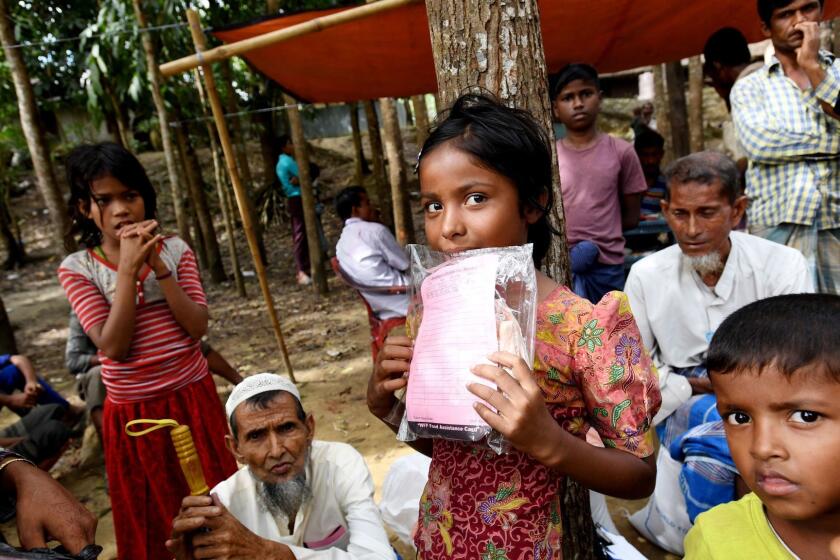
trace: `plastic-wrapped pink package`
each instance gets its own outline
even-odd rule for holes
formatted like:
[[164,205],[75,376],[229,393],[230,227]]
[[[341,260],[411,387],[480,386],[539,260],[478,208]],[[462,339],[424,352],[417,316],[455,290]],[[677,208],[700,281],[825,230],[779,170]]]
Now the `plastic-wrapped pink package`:
[[507,450],[506,442],[479,417],[472,406],[478,399],[465,388],[469,382],[479,382],[494,386],[471,373],[469,368],[480,363],[489,363],[487,356],[499,350],[514,353],[533,365],[536,304],[536,275],[530,245],[476,250],[452,254],[433,251],[426,246],[409,245],[410,263],[410,305],[407,323],[408,335],[415,340],[406,393],[394,413],[402,413],[398,437],[402,441],[412,441],[419,438],[443,438],[485,444],[499,454]]

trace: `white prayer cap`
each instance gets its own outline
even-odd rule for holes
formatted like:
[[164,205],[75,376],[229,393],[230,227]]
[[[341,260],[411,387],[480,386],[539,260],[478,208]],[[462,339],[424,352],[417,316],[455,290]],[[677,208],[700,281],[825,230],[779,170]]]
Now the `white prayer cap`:
[[232,417],[235,410],[239,404],[256,395],[271,391],[285,391],[293,395],[300,403],[301,399],[300,394],[296,386],[289,378],[275,374],[266,372],[257,374],[246,378],[235,386],[226,403],[226,414],[229,422]]

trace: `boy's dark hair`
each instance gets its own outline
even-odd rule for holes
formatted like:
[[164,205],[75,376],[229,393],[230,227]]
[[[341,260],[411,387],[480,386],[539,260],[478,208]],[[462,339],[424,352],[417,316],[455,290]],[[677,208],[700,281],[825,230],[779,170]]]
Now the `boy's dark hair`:
[[287,134],[282,134],[277,137],[277,145],[278,149],[282,150],[286,145],[290,143],[291,139],[289,135]]
[[768,367],[774,367],[788,377],[805,366],[813,366],[840,383],[840,296],[827,294],[796,294],[772,297],[754,302],[740,309],[723,321],[711,341],[706,361],[708,370],[716,374],[739,373],[745,371],[761,371]]
[[564,87],[573,81],[580,80],[592,84],[599,92],[601,88],[600,81],[597,70],[591,65],[580,63],[571,63],[562,68],[556,75],[554,82],[554,86],[552,90],[551,99],[554,100]]
[[[757,8],[760,19],[768,26],[770,25],[770,21],[774,10],[785,7],[792,3],[795,0],[757,0]],[[824,7],[824,0],[819,0],[820,6]]]
[[142,165],[133,154],[118,144],[111,142],[103,143],[79,145],[68,154],[65,164],[67,181],[70,188],[68,208],[71,224],[65,235],[65,246],[68,250],[72,249],[76,235],[79,235],[79,240],[85,247],[92,248],[100,244],[102,240],[102,233],[93,221],[86,217],[84,212],[90,212],[91,196],[91,182],[109,176],[119,181],[129,189],[137,191],[143,199],[145,207],[145,219],[153,219],[156,215],[156,193]]
[[[489,95],[481,94],[464,94],[459,97],[448,111],[442,113],[443,120],[435,123],[418,157],[418,170],[424,157],[443,144],[451,141],[453,146],[469,155],[477,164],[507,177],[517,187],[521,209],[529,205],[543,212],[542,217],[534,224],[528,226],[528,242],[534,244],[534,263],[538,267],[548,250],[553,230],[548,222],[548,215],[553,205],[553,179],[551,147],[547,134],[531,114],[523,110],[504,106]],[[546,204],[541,206],[539,199],[543,194],[547,195]]]
[[705,60],[704,65],[707,67],[716,62],[725,67],[732,67],[749,64],[752,58],[746,38],[738,29],[730,27],[724,27],[713,33],[707,40],[703,49],[703,53]]
[[[242,403],[256,410],[265,410],[280,393],[286,393],[292,396],[296,409],[296,416],[302,422],[306,421],[307,415],[300,401],[287,391],[277,390],[268,391],[251,396]],[[236,421],[236,415],[234,411],[229,420],[231,431],[234,440],[238,440],[238,427]]]
[[346,220],[351,217],[353,208],[358,208],[361,204],[361,195],[367,194],[363,187],[354,185],[355,186],[349,186],[341,190],[336,196],[334,202],[337,214],[342,220]]
[[641,132],[636,135],[634,141],[634,149],[637,151],[647,148],[654,148],[664,150],[665,142],[665,138],[656,131],[648,127],[644,127]]
[[693,182],[705,185],[713,185],[718,179],[722,187],[722,191],[732,205],[740,195],[740,174],[736,165],[730,158],[720,152],[712,151],[704,151],[685,156],[671,163],[664,171],[667,184],[665,199],[670,201],[670,193],[673,185],[682,185]]

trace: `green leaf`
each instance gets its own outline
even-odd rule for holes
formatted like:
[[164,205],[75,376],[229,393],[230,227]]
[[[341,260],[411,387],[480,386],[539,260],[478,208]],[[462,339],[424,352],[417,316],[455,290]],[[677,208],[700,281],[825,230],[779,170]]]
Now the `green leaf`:
[[631,405],[631,399],[626,399],[614,407],[612,414],[611,422],[613,428],[615,428],[622,412]]

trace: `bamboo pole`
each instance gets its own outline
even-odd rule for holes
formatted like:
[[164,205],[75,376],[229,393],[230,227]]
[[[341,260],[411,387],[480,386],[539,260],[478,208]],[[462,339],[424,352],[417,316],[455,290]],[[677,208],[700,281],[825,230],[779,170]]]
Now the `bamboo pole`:
[[351,102],[347,104],[350,115],[351,130],[354,152],[354,175],[355,183],[360,186],[363,185],[365,170],[367,166],[364,154],[358,113],[359,109],[357,102]]
[[704,75],[703,74],[703,64],[700,56],[696,56],[689,59],[689,80],[688,103],[688,117],[690,140],[690,148],[691,152],[699,152],[704,150],[703,98]]
[[373,198],[380,211],[382,222],[389,229],[393,228],[393,205],[385,175],[384,153],[376,109],[374,100],[364,100],[363,104],[367,122],[369,143],[370,147],[374,182],[368,194],[373,194]]
[[289,118],[292,141],[299,173],[298,177],[301,194],[301,198],[310,263],[310,271],[313,289],[316,298],[327,294],[328,290],[323,257],[318,229],[318,219],[315,208],[315,199],[309,169],[309,155],[302,122],[296,100],[287,93],[284,97],[285,104],[289,107],[287,113]]
[[165,78],[188,71],[201,65],[208,65],[215,62],[300,36],[318,32],[333,26],[360,19],[379,13],[420,2],[420,0],[381,0],[377,2],[360,6],[329,15],[317,18],[279,30],[219,47],[169,62],[160,67],[160,72]]
[[422,149],[424,143],[429,134],[429,128],[428,109],[425,94],[421,94],[411,98],[414,108],[416,133],[417,137],[417,145],[418,151]]
[[[224,182],[224,178],[218,154],[219,148],[216,133],[211,122],[205,121],[208,135],[210,140],[210,146],[214,170],[214,179],[228,239],[228,248],[231,255],[231,261],[234,271],[234,278],[237,291],[239,296],[245,298],[247,294],[241,270],[235,239],[235,230],[232,215],[233,210],[228,191]],[[207,117],[207,102],[201,82],[201,77],[198,69],[193,70],[194,79],[199,96],[203,115]]]
[[[216,125],[228,170],[235,194],[247,240],[254,262],[256,272],[272,325],[287,373],[292,381],[296,381],[283,334],[277,315],[267,278],[264,264],[258,246],[251,215],[247,212],[246,193],[239,177],[233,149],[212,69],[209,64],[202,67],[206,90]],[[196,52],[201,53],[206,49],[205,38],[197,12],[188,8],[186,12]]]
[[379,102],[382,115],[385,151],[389,166],[389,178],[393,207],[395,232],[397,241],[402,245],[414,242],[414,230],[409,197],[407,190],[405,163],[403,152],[403,146],[395,98],[381,98]]

